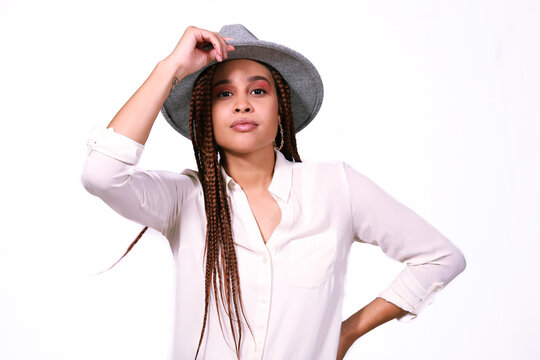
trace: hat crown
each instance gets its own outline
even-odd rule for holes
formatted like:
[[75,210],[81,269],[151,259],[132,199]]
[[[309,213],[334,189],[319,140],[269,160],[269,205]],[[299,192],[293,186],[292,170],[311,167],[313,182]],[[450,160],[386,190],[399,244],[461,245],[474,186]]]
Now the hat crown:
[[230,37],[237,41],[251,41],[259,39],[241,24],[231,24],[229,25],[225,25],[220,29],[219,33],[221,36]]

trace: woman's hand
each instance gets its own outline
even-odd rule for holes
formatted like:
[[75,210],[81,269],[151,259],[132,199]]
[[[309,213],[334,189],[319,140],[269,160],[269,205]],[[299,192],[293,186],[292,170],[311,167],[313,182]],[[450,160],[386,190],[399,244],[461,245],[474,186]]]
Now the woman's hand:
[[[147,79],[135,93],[118,112],[108,126],[113,127],[115,132],[119,133],[141,144],[145,144],[157,115],[170,92],[184,77],[200,69],[215,59],[222,61],[227,58],[227,52],[235,50],[233,46],[224,42],[233,38],[222,37],[217,33],[194,27],[188,27],[171,54],[159,63]],[[212,49],[208,50],[207,44],[213,45]]]
[[[227,51],[234,51],[234,46],[225,43],[226,40],[233,40],[232,38],[220,36],[217,32],[213,32],[195,27],[191,26],[186,29],[173,52],[163,61],[172,63],[176,70],[175,77],[179,80],[188,75],[197,71],[208,64],[215,59],[220,62],[227,58]],[[204,48],[204,46],[210,44],[214,47],[208,51]]]

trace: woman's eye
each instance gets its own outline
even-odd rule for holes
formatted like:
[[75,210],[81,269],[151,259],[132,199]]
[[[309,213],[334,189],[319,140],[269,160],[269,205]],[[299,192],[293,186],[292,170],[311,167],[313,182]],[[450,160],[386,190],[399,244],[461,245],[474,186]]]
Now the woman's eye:
[[258,88],[251,91],[256,95],[260,95],[268,93],[263,89],[262,88]]
[[221,91],[216,95],[219,97],[227,97],[231,95],[232,93],[229,91]]

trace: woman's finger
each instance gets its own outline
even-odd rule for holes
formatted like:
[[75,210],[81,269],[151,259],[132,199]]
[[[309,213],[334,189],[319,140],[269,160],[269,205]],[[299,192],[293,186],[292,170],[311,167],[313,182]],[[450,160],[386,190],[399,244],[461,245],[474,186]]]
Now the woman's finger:
[[221,57],[221,61],[227,58],[228,56],[228,52],[230,51],[234,51],[235,49],[233,45],[227,44],[225,40],[229,39],[233,39],[234,38],[227,37],[223,37],[217,33],[214,33],[216,39],[218,40],[220,45],[219,48],[214,45],[214,48],[217,49],[216,53],[216,57],[218,53]]
[[210,61],[214,59],[218,61],[222,61],[228,57],[228,52],[236,50],[233,46],[225,42],[233,40],[235,39],[231,37],[221,36],[219,33],[206,30],[205,29],[195,28],[198,31],[195,33],[197,44],[197,48],[201,48],[205,47],[208,43],[212,44],[213,48],[217,51],[208,54]]
[[219,52],[223,60],[224,59],[227,57],[227,45],[225,42],[224,38],[219,35],[220,34],[216,32],[215,35],[218,39],[220,43],[220,47]]
[[214,33],[207,30],[202,29],[198,29],[197,33],[195,34],[197,43],[197,48],[203,48],[206,44],[210,43],[216,51],[213,53],[209,52],[210,57],[215,58],[218,62],[223,60],[222,54],[221,56],[223,50],[219,36]]
[[217,52],[215,48],[212,48],[208,53],[208,62],[210,62],[214,60],[215,59],[219,62],[223,60],[224,59],[218,59],[218,57],[219,53]]

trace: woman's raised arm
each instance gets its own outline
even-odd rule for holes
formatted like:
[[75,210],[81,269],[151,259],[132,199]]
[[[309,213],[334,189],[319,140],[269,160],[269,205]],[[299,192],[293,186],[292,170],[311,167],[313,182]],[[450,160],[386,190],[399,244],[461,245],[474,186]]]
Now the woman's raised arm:
[[[234,46],[224,43],[229,38],[221,37],[218,33],[190,26],[186,30],[172,53],[158,63],[150,75],[142,85],[118,112],[107,127],[113,128],[115,132],[124,135],[137,142],[144,145],[148,137],[156,117],[172,88],[186,76],[200,69],[215,59],[221,61],[227,58],[227,52],[234,50]],[[214,46],[210,51],[203,50],[203,46],[210,43]]]
[[[158,64],[150,76],[114,117],[107,129],[99,128],[91,136],[88,143],[89,149],[88,156],[83,169],[81,179],[84,187],[92,194],[99,197],[122,216],[165,233],[177,215],[179,207],[194,187],[196,179],[185,175],[164,171],[153,171],[140,169],[136,165],[143,151],[145,143],[159,111],[172,87],[184,77],[196,71],[215,59],[221,62],[226,56],[226,51],[235,50],[232,46],[225,44],[225,39],[214,33],[190,26],[185,32],[173,52]],[[209,43],[213,44],[213,49],[207,51],[200,48]]]

